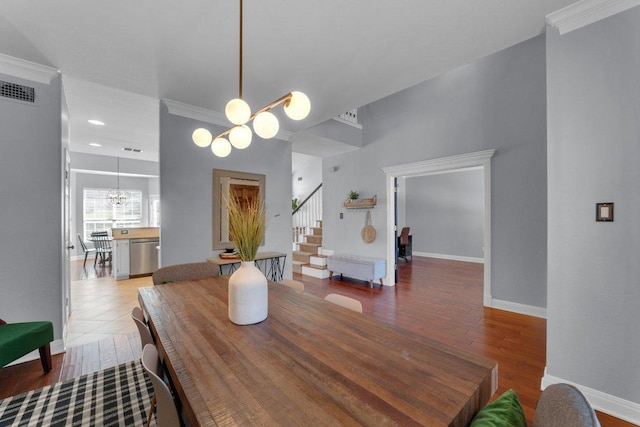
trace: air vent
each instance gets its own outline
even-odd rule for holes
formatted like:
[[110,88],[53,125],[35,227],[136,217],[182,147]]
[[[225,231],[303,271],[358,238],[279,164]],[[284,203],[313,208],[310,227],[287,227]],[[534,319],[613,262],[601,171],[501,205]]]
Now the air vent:
[[143,151],[140,149],[131,148],[127,147],[124,147],[123,150],[124,151],[132,152],[136,153],[140,153]]
[[347,121],[351,123],[357,124],[358,122],[357,113],[357,109],[353,109],[355,110],[348,111],[339,115],[338,118]]
[[31,103],[35,103],[35,89],[32,87],[25,86],[0,80],[0,96],[12,99]]

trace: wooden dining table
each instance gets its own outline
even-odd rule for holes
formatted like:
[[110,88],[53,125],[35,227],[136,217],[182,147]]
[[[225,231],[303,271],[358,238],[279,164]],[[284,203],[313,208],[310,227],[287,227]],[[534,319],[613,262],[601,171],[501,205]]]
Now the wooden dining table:
[[230,426],[235,425],[284,426],[362,425],[367,426],[467,426],[475,414],[490,398],[497,388],[497,363],[481,356],[458,350],[442,343],[328,302],[310,294],[298,293],[286,286],[269,281],[268,319],[254,325],[238,326],[229,321],[227,311],[228,275],[211,278],[139,288],[139,301],[148,318],[149,325],[181,406],[183,416],[192,426]]

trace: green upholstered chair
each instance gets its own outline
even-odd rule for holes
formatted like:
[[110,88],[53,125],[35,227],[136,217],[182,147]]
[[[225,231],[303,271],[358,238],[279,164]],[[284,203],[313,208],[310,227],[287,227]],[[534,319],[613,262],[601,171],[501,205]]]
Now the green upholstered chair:
[[52,367],[50,345],[54,338],[53,329],[53,324],[48,321],[39,321],[19,323],[6,323],[0,319],[0,367],[3,367],[36,349],[39,349],[43,369],[45,373],[50,371]]

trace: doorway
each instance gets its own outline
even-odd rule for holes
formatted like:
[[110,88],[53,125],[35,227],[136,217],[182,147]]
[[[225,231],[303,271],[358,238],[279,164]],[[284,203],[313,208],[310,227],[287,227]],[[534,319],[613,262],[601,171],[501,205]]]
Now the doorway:
[[[496,151],[492,149],[483,151],[405,164],[390,166],[381,168],[386,173],[387,200],[395,201],[395,182],[398,177],[416,177],[435,173],[481,167],[483,171],[484,183],[484,227],[483,236],[484,258],[484,279],[483,306],[491,306],[491,159]],[[397,237],[396,220],[396,202],[387,204],[387,266],[386,283],[395,284],[395,280],[397,265],[396,241]]]

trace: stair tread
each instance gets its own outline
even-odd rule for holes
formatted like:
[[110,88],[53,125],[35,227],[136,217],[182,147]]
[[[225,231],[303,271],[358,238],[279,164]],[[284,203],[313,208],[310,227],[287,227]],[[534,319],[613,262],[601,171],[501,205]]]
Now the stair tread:
[[293,251],[292,254],[296,254],[306,256],[304,255],[315,256],[317,255],[314,253],[303,251],[299,251]]
[[325,265],[318,265],[312,264],[308,264],[303,266],[306,267],[312,268],[318,270],[326,270],[327,268],[327,266]]
[[314,254],[310,255],[313,257],[320,258],[325,258],[329,257],[326,255]]

